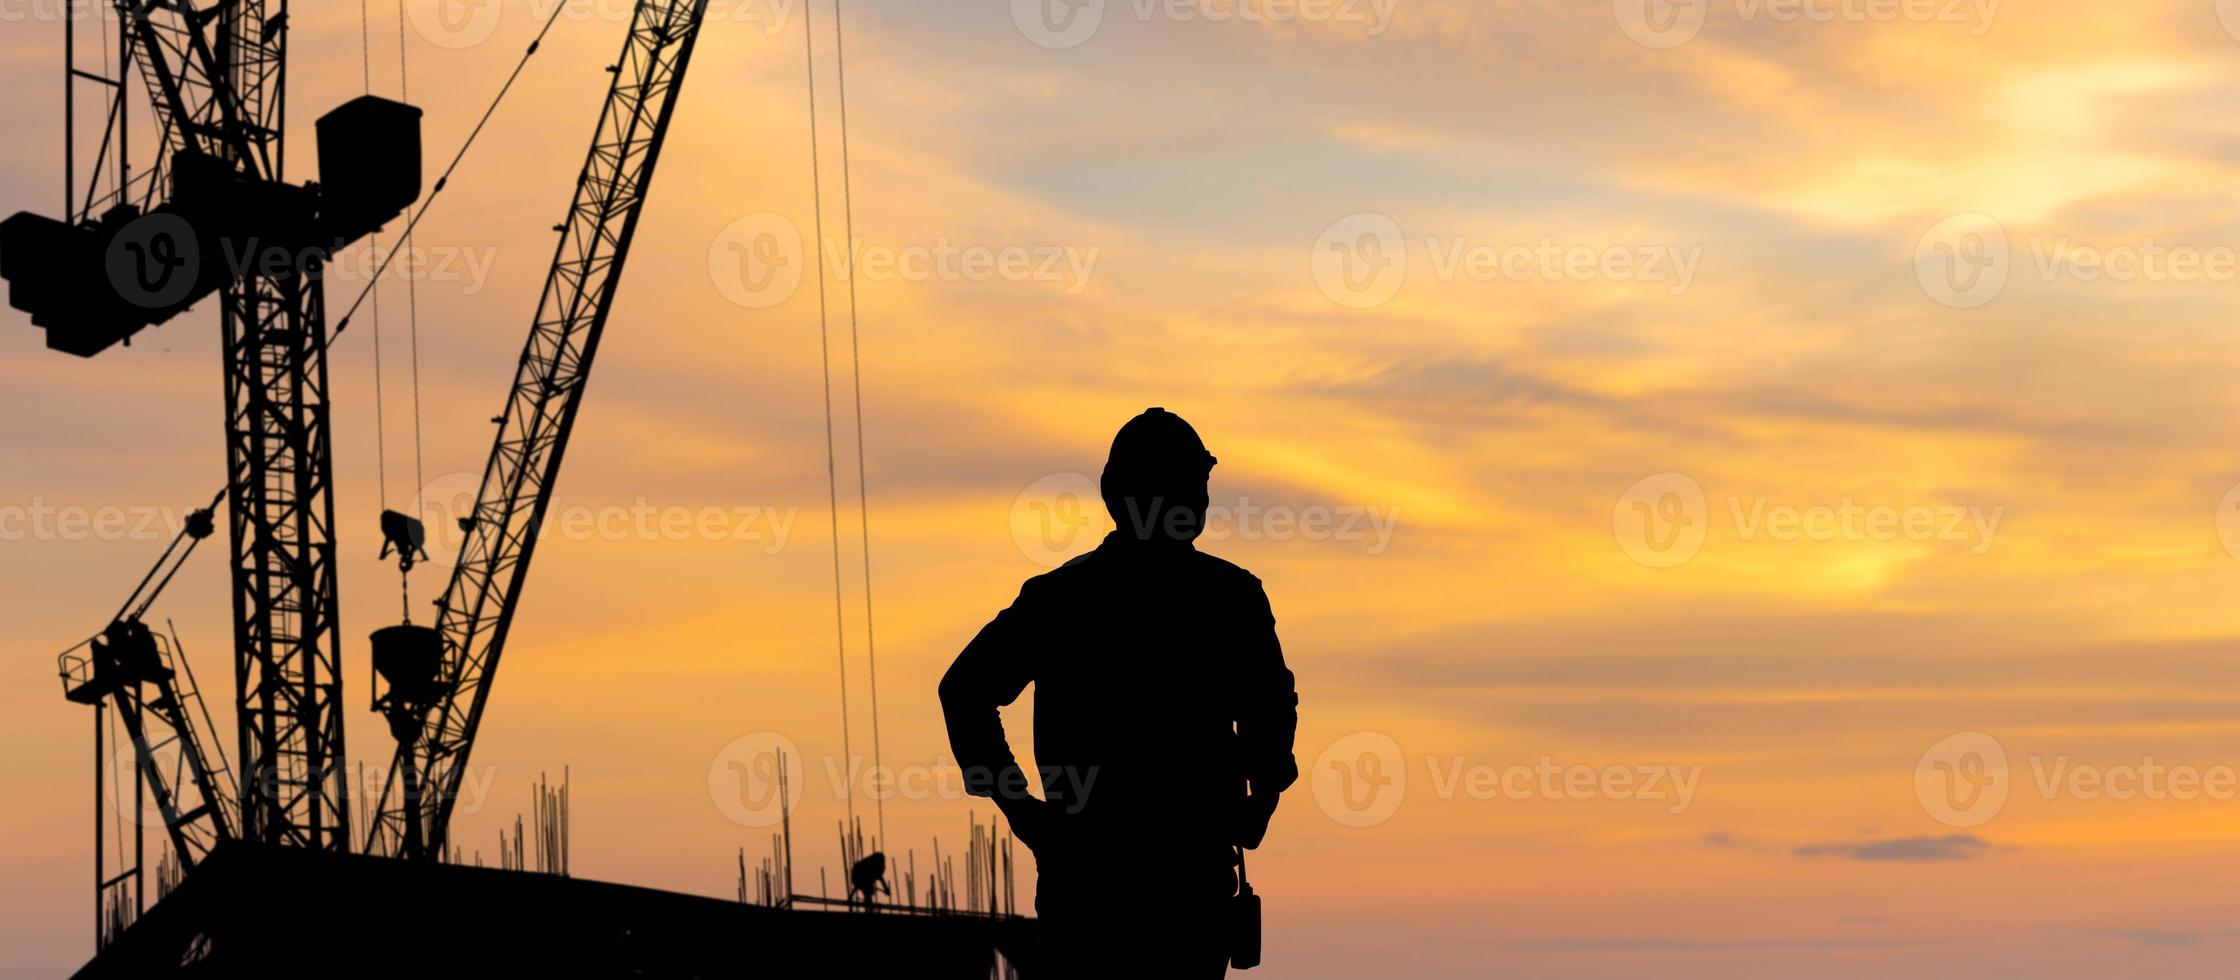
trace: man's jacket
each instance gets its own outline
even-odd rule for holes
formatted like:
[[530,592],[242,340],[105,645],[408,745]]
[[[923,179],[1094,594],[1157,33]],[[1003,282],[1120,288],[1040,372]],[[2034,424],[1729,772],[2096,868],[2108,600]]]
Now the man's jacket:
[[[1284,662],[1261,581],[1241,568],[1183,544],[1142,542],[1115,535],[1088,554],[1026,582],[1015,602],[986,626],[958,657],[939,687],[953,751],[974,796],[1023,791],[1027,779],[1038,778],[1047,806],[1035,846],[1047,870],[1052,854],[1092,849],[1114,860],[1139,852],[1225,861],[1230,844],[1257,845],[1277,795],[1298,778],[1292,747],[1297,721],[1294,677]],[[1035,685],[1033,746],[1038,774],[1020,773],[997,710],[1015,701],[1029,683]]]

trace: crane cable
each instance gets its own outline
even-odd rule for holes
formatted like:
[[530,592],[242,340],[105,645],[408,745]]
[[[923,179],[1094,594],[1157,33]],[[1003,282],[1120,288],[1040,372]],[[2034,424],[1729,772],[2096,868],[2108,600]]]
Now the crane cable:
[[[403,234],[409,236],[447,185],[450,176],[454,173],[516,81],[528,62],[538,51],[544,38],[568,5],[565,0],[554,4],[551,13],[475,126],[408,222]],[[357,296],[339,319],[322,347],[329,346],[347,329],[351,318],[372,290],[370,282]],[[395,256],[392,252],[375,271],[376,282]]]
[[[121,782],[128,767],[120,758],[125,747],[133,745],[119,730],[118,708],[99,712],[107,716],[106,721],[109,727],[109,779],[116,825],[116,837],[120,850],[126,839],[124,793]],[[136,846],[134,857],[134,871],[139,871],[139,851]],[[140,786],[139,775],[136,771],[130,778],[136,789]],[[137,746],[130,768],[137,769]],[[120,868],[124,858],[121,852],[118,857]],[[139,821],[135,820],[135,831],[140,830]],[[132,809],[138,811],[137,801]]]
[[[881,746],[868,517],[867,470],[865,460],[860,338],[858,328],[857,274],[853,256],[852,183],[850,172],[844,45],[841,11],[842,0],[834,0],[835,58],[837,75],[844,229],[851,251],[847,282],[859,484],[859,508],[863,561],[863,591],[866,614],[866,647],[869,666],[869,694],[873,735],[874,773],[884,774]],[[880,840],[887,840],[884,812],[884,794],[874,794]]]
[[[382,513],[390,512],[387,495],[385,385],[383,379],[384,359],[379,300],[379,284],[396,252],[380,260],[367,286],[372,299],[373,365],[376,411],[376,441],[378,497]],[[420,407],[415,257],[410,225],[402,236],[402,251],[408,258],[402,274],[407,283],[411,338],[410,358],[413,416],[414,501],[424,492],[423,451]],[[370,0],[361,0],[361,67],[364,92],[371,95],[370,20]],[[404,20],[406,13],[400,0],[398,6],[399,101],[409,103],[408,62]],[[405,622],[411,622],[410,572],[412,556],[409,546],[400,546],[400,600]],[[368,255],[382,256],[378,233],[369,236]]]
[[[411,386],[412,391],[415,499],[426,492],[424,475],[421,402],[418,347],[416,284],[419,275],[408,266],[406,278],[408,293],[408,324],[410,343]],[[409,75],[405,26],[406,13],[403,0],[398,0],[399,73],[400,101],[409,105]],[[404,248],[408,256],[414,255],[412,227],[408,226],[403,236]]]
[[[834,577],[836,639],[844,765],[854,768],[850,729],[839,530],[839,519],[831,386],[829,327],[827,311],[825,257],[815,91],[814,36],[810,5],[804,5],[803,14],[815,238],[816,265],[818,274],[818,309],[823,379],[823,398]],[[854,788],[852,779],[842,794],[846,803],[849,833],[857,826],[854,807]]]
[[[416,284],[418,275],[414,265],[419,261],[414,251],[412,228],[409,224],[402,237],[402,252],[407,258],[407,267],[402,271],[408,290],[409,357],[413,414],[413,442],[415,499],[425,489],[423,435],[419,373]],[[383,259],[367,289],[372,290],[373,366],[376,406],[377,470],[379,474],[379,498],[383,510],[387,510],[386,452],[382,341],[380,324],[378,282],[389,263]],[[403,0],[398,0],[397,14],[399,67],[399,101],[409,104],[409,64]],[[361,63],[364,91],[371,95],[370,54],[370,20],[368,0],[361,0]],[[369,237],[369,248],[375,256],[381,255],[377,233]]]
[[[382,510],[387,512],[386,451],[384,389],[382,374],[382,352],[378,286],[380,275],[378,270],[368,286],[372,291],[373,362],[372,367],[376,408],[376,440],[378,498]],[[367,0],[360,0],[361,14],[361,65],[364,93],[371,95],[370,70],[370,21]],[[373,233],[368,238],[369,255],[380,255],[378,233]]]

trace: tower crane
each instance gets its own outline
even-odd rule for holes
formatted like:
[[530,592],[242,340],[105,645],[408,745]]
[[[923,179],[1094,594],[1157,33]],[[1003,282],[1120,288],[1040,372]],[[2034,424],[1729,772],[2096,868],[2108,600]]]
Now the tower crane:
[[[350,839],[341,703],[323,268],[327,257],[401,213],[420,193],[419,109],[371,96],[354,99],[317,120],[319,183],[285,182],[284,85],[288,29],[287,0],[112,0],[120,24],[114,76],[80,67],[70,18],[64,212],[60,220],[22,211],[0,223],[0,267],[11,305],[30,314],[51,348],[90,358],[216,293],[222,323],[235,693],[241,778],[237,833],[245,839],[318,850],[347,851]],[[77,94],[80,85],[93,85],[107,106],[90,166],[80,169]],[[133,157],[132,140],[156,134],[149,164]],[[135,121],[134,90],[144,92],[146,121]]]
[[369,852],[420,859],[443,855],[451,815],[601,338],[709,0],[638,0],[613,76],[560,236],[472,511],[459,521],[464,537],[433,628],[405,624],[374,634],[375,668],[382,686],[374,706],[386,716],[398,743],[368,839]]
[[[97,732],[103,709],[113,710],[124,731],[142,792],[151,797],[182,871],[190,871],[221,842],[233,836],[235,790],[221,750],[205,744],[209,718],[188,664],[177,648],[177,638],[155,633],[144,621],[151,606],[201,541],[215,532],[212,508],[195,510],[103,632],[58,655],[58,666],[67,699],[96,707]],[[137,908],[144,902],[137,859],[127,871],[113,876],[97,867],[97,910]],[[96,785],[102,785],[105,760],[96,735]],[[97,800],[96,834],[104,833]]]

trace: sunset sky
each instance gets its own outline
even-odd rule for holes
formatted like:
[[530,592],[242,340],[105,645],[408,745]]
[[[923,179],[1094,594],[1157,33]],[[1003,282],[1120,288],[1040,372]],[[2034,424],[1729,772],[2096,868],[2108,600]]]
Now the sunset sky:
[[[1191,420],[1216,456],[1212,550],[1264,579],[1301,692],[1300,781],[1250,868],[1269,912],[1265,976],[2226,976],[2240,943],[2240,664],[2240,338],[2240,3],[1947,0],[1083,0],[933,4],[883,0],[844,7],[862,417],[882,761],[934,774],[949,762],[933,687],[957,649],[1033,575],[1095,543],[1098,504],[1085,497],[1117,425],[1153,404]],[[842,746],[872,758],[866,631],[831,5],[714,0],[482,732],[455,839],[491,853],[542,773],[572,773],[577,875],[728,897],[738,848],[766,851],[769,830],[724,798],[729,761],[782,737],[809,768],[795,822],[800,869],[835,866]],[[57,976],[91,954],[91,712],[60,697],[52,655],[102,626],[177,525],[224,478],[216,310],[210,303],[91,361],[49,352],[21,312],[0,314],[0,975]],[[396,571],[377,559],[376,513],[423,496],[446,524],[478,477],[629,11],[626,0],[574,0],[417,233],[423,472],[414,474],[404,283],[380,291],[386,482],[376,449],[374,321],[362,311],[334,353],[350,758],[384,766],[393,746],[368,701],[366,632],[397,621]],[[431,173],[451,156],[551,7],[546,0],[294,4],[290,178],[316,178],[311,120],[363,91],[397,97],[400,26]],[[0,0],[0,211],[61,209],[61,0]],[[815,28],[851,732],[841,728],[803,16]],[[233,752],[222,539],[164,597]],[[932,783],[884,805],[893,851],[959,848],[974,806]],[[329,302],[357,294],[368,262],[338,260]],[[441,590],[443,540],[413,602]]]

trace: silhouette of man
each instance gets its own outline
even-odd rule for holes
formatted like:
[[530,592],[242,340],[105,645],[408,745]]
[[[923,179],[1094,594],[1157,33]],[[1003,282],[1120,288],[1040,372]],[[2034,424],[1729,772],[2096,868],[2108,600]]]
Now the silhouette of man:
[[[1044,977],[1220,977],[1226,972],[1231,930],[1228,908],[1237,888],[1233,847],[1258,847],[1282,791],[1298,778],[1292,750],[1297,718],[1294,680],[1281,655],[1268,598],[1253,574],[1194,548],[1208,509],[1208,477],[1216,461],[1185,420],[1153,407],[1120,428],[1100,482],[1103,499],[1117,527],[1096,549],[1025,583],[1018,597],[961,652],[939,686],[951,744],[971,794],[991,797],[1037,860]],[[1034,745],[1043,797],[1034,797],[1005,737],[998,710],[1035,684]]]

